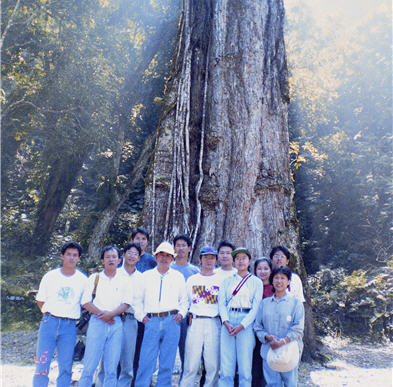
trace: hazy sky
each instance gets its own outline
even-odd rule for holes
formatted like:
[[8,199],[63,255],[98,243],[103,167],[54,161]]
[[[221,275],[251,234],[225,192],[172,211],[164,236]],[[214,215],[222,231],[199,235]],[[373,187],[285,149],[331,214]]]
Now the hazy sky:
[[361,19],[366,16],[376,5],[387,4],[391,10],[391,0],[284,0],[285,5],[287,12],[290,12],[291,7],[306,4],[311,8],[316,19],[320,19],[339,18],[341,22],[352,24],[357,19]]

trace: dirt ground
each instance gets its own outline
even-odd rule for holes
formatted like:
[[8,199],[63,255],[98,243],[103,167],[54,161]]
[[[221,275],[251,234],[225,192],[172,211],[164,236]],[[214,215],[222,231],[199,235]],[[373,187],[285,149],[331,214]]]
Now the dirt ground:
[[[383,345],[361,344],[354,343],[347,339],[327,337],[323,340],[327,352],[332,359],[324,366],[318,363],[301,363],[299,370],[299,386],[340,387],[357,387],[361,386],[368,387],[393,387],[393,344]],[[24,332],[2,334],[1,377],[3,387],[24,387],[31,386],[34,369],[33,359],[35,348],[37,332],[24,331]],[[83,367],[81,363],[75,361],[73,369],[73,386],[77,386]],[[49,386],[54,386],[58,371],[57,362],[53,361],[51,366]],[[173,377],[173,386],[178,386],[179,372],[179,359],[177,359]]]

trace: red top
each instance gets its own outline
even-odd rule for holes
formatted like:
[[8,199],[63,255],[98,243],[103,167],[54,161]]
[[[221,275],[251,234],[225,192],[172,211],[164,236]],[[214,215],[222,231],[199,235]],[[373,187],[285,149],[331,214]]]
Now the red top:
[[264,283],[263,287],[264,285],[263,292],[263,299],[269,297],[273,296],[274,295],[273,290],[273,286],[271,284],[267,284],[265,285]]

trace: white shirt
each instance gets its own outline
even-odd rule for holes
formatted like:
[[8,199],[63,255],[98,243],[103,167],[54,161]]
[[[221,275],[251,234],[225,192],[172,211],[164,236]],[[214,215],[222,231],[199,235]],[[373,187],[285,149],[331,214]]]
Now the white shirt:
[[222,281],[220,276],[215,273],[211,275],[204,275],[199,273],[189,277],[186,283],[187,294],[190,305],[189,312],[196,315],[214,317],[219,315],[218,298],[219,289]]
[[[132,287],[127,280],[126,277],[117,271],[114,277],[107,276],[103,271],[99,273],[99,278],[95,297],[93,303],[99,310],[112,311],[124,303],[131,305],[133,302]],[[92,293],[94,288],[95,278],[97,273],[93,273],[89,278],[82,297],[82,305],[83,305],[92,301]]]
[[134,314],[135,312],[134,303],[135,305],[135,296],[137,291],[139,291],[141,278],[142,278],[142,273],[135,269],[134,273],[129,274],[123,264],[123,266],[122,267],[118,269],[119,274],[125,276],[127,282],[128,282],[132,289],[133,303],[126,312]]
[[86,275],[78,270],[71,276],[64,275],[61,269],[59,268],[50,271],[44,275],[40,283],[39,290],[36,296],[36,300],[44,303],[42,310],[43,313],[48,312],[56,316],[77,319],[80,317],[82,295],[87,279]]
[[233,267],[232,269],[228,270],[223,270],[221,266],[213,271],[221,277],[221,281],[225,280],[227,278],[232,275],[237,273],[237,269]]
[[303,293],[303,288],[302,283],[300,277],[295,273],[293,272],[291,273],[290,290],[287,290],[288,293],[298,299],[302,302],[306,302]]
[[174,310],[178,310],[180,314],[184,317],[188,309],[188,302],[184,277],[181,273],[171,268],[163,275],[159,272],[157,268],[149,270],[142,273],[140,290],[137,294],[138,299],[136,305],[135,317],[141,322],[147,313],[156,313]]

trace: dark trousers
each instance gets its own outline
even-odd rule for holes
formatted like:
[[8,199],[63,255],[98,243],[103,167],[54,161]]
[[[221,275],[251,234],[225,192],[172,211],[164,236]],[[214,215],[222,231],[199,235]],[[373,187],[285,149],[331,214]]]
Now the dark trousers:
[[253,354],[252,369],[252,387],[263,387],[265,386],[265,382],[264,378],[263,373],[262,359],[260,354],[261,344],[261,343],[257,337],[256,339],[256,343]]
[[135,381],[137,373],[139,362],[141,348],[144,334],[145,325],[142,323],[138,321],[138,327],[136,343],[134,359],[133,367],[134,375],[131,385],[131,387],[135,387]]

